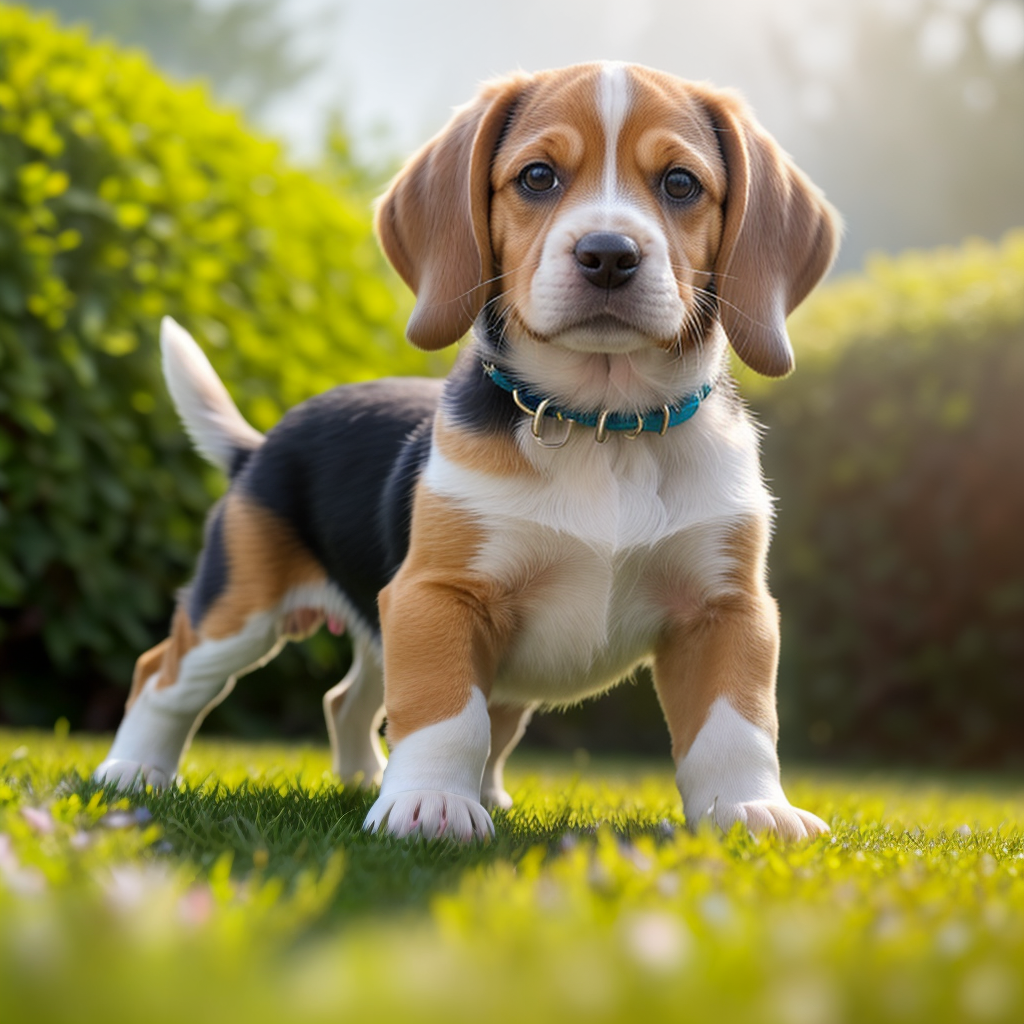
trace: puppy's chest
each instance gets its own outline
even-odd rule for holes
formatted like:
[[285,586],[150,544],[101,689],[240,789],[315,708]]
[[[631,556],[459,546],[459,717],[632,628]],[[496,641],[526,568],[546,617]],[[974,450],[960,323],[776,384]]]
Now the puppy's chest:
[[507,521],[495,524],[480,550],[472,568],[492,582],[516,625],[498,661],[494,690],[497,697],[553,703],[570,701],[607,688],[652,651],[669,605],[688,602],[692,584],[687,578],[685,553],[670,551],[672,545],[616,550],[608,545],[594,544],[534,523]]
[[645,435],[633,441],[613,435],[605,445],[595,443],[593,435],[571,436],[563,449],[543,450],[534,445],[524,422],[515,441],[525,457],[521,472],[492,472],[478,460],[472,465],[433,446],[420,481],[429,491],[474,516],[488,530],[496,523],[539,526],[616,553],[652,546],[695,525],[737,517],[770,515],[770,500],[761,478],[755,432],[743,415],[723,415],[723,409],[709,402],[701,426],[664,437]]
[[570,701],[608,687],[652,651],[668,617],[684,612],[725,580],[730,567],[727,539],[735,522],[766,516],[768,507],[753,446],[715,453],[662,444],[663,438],[612,439],[603,447],[586,436],[574,447],[543,453],[537,474],[502,477],[468,469],[433,453],[423,478],[426,487],[474,515],[482,534],[470,571],[489,581],[507,603],[517,625],[499,664],[494,694],[509,700]]

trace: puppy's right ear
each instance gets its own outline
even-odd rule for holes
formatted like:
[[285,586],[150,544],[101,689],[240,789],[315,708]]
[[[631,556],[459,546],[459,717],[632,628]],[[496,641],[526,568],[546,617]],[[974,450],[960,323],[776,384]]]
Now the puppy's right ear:
[[398,174],[377,206],[375,226],[385,254],[418,299],[407,326],[407,338],[421,349],[436,350],[457,341],[469,330],[485,303],[495,271],[489,230],[491,165],[493,156],[513,107],[527,81],[527,76],[517,76],[487,83],[473,102],[457,110],[449,123],[414,156]]

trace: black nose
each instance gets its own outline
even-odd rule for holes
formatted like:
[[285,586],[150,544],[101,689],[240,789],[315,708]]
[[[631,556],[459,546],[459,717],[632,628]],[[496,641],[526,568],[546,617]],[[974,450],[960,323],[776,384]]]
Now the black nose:
[[574,253],[580,271],[586,279],[596,286],[605,289],[615,288],[624,284],[636,270],[642,259],[640,248],[634,240],[622,234],[611,232],[590,232],[578,240]]

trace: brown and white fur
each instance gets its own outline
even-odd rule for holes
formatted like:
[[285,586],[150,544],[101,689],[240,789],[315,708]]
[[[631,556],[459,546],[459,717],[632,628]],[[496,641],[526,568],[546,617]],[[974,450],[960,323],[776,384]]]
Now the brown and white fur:
[[[773,505],[760,472],[757,435],[728,377],[728,345],[757,372],[780,377],[794,365],[784,319],[827,271],[840,234],[836,213],[733,95],[634,65],[592,64],[489,82],[400,172],[379,205],[377,224],[384,251],[418,298],[407,333],[423,349],[441,348],[474,331],[439,397],[427,384],[403,397],[388,390],[376,399],[381,425],[396,417],[412,439],[377,457],[378,473],[400,483],[376,486],[372,498],[400,527],[380,565],[379,615],[353,598],[342,569],[325,563],[302,512],[277,508],[271,470],[255,471],[275,437],[253,438],[213,374],[200,375],[198,350],[176,361],[194,367],[177,405],[201,448],[227,466],[246,453],[218,520],[230,578],[194,615],[179,607],[171,640],[141,658],[125,720],[100,778],[166,780],[208,703],[220,699],[227,680],[270,654],[287,630],[346,620],[356,639],[357,665],[325,701],[336,769],[345,777],[377,778],[373,736],[383,690],[390,758],[365,828],[401,835],[485,837],[494,829],[481,801],[508,806],[501,769],[534,707],[568,704],[609,688],[644,663],[650,664],[668,726],[686,818],[803,838],[827,830],[825,822],[789,803],[779,782],[775,697],[779,616],[764,579]],[[481,369],[484,362],[560,409],[645,417],[710,383],[714,388],[691,419],[664,431],[608,432],[523,412]],[[387,502],[412,502],[408,521]],[[414,429],[424,414],[431,420],[416,442]],[[420,402],[416,416],[395,411]]]

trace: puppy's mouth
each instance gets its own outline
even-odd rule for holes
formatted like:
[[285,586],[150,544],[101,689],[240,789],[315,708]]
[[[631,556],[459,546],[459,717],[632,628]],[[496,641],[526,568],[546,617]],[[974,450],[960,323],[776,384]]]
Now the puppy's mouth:
[[605,333],[620,332],[624,329],[635,330],[635,326],[622,316],[612,312],[606,311],[583,319],[571,325],[569,329],[576,330],[590,330],[596,333]]
[[532,340],[577,351],[614,354],[630,352],[648,348],[671,348],[679,345],[681,329],[662,337],[624,315],[607,310],[568,320],[554,329],[542,332],[534,329],[513,306],[505,311],[506,324],[514,330],[519,329]]

